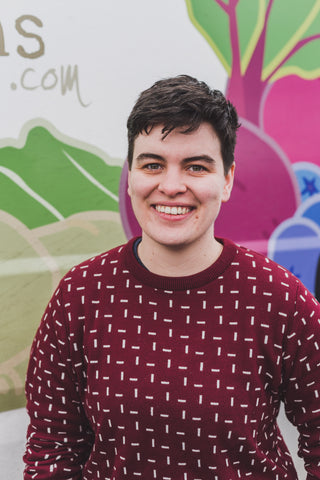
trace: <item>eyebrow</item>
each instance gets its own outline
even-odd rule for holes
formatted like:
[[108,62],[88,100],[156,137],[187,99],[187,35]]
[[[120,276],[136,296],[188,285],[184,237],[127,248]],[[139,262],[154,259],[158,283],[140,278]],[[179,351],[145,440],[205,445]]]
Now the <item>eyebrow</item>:
[[145,152],[147,153],[142,153],[137,156],[136,159],[136,160],[138,163],[141,162],[146,159],[162,160],[162,161],[166,160],[162,156],[157,154],[151,153]]
[[[203,161],[208,164],[212,165],[216,164],[216,160],[210,156],[205,154],[195,155],[197,156],[187,157],[185,158],[181,161],[185,164],[190,163],[196,161]],[[152,159],[156,160],[165,161],[165,158],[162,156],[157,154],[145,152],[140,154],[135,158],[138,163],[143,161],[147,159]]]
[[205,154],[200,154],[202,155],[198,155],[190,157],[183,159],[183,163],[188,163],[196,161],[203,161],[208,164],[212,165],[216,164],[216,160],[210,156]]

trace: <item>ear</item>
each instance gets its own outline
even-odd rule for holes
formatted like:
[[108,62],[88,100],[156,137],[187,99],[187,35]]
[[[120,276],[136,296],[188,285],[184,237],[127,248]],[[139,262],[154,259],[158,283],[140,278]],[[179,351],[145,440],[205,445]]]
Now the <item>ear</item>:
[[130,198],[132,193],[131,184],[131,169],[129,165],[128,156],[126,160],[127,178],[127,182],[128,186],[127,188],[127,192]]
[[223,190],[222,199],[223,203],[227,202],[230,198],[233,185],[234,181],[235,163],[233,163],[230,168],[228,172],[225,176],[225,182]]
[[128,170],[128,179],[127,181],[128,185],[127,192],[130,198],[131,196],[131,172],[132,171]]

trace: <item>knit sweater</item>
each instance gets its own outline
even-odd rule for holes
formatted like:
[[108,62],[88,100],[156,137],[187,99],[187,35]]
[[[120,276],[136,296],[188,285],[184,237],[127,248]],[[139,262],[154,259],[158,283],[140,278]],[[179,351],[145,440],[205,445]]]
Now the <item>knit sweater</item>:
[[32,347],[26,385],[27,402],[30,418],[24,479],[147,480],[235,480],[248,478],[254,480],[294,480],[298,477],[277,425],[280,402],[284,400],[287,417],[300,431],[300,453],[305,459],[308,480],[320,478],[320,306],[295,276],[263,256],[223,239],[223,253],[213,265],[200,273],[184,277],[166,277],[153,274],[140,265],[134,255],[132,239],[125,245],[98,256],[74,268],[62,279],[45,312]]

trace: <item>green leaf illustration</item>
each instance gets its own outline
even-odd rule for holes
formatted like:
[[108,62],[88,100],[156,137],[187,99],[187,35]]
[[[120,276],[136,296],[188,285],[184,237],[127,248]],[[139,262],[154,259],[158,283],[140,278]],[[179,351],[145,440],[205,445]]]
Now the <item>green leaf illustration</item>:
[[[314,0],[252,0],[186,0],[187,7],[190,18],[198,30],[202,33],[221,61],[230,77],[237,66],[236,61],[239,56],[239,70],[243,76],[262,41],[265,48],[261,53],[261,80],[274,80],[286,74],[287,70],[278,71],[287,62],[291,72],[306,78],[316,78],[319,73],[319,57],[318,52],[319,44],[315,44],[312,49],[305,49],[305,45],[320,37],[320,0]],[[304,60],[308,54],[314,56],[314,64]],[[301,55],[295,54],[301,49],[305,52]],[[289,60],[294,56],[294,61]]]
[[[282,76],[277,73],[277,76],[272,78],[272,72],[276,71],[280,66],[290,62],[291,66],[295,65],[296,68],[291,68],[291,72],[306,78],[310,77],[309,70],[315,70],[314,62],[310,67],[309,61],[305,62],[306,56],[305,45],[312,43],[312,49],[307,52],[312,55],[315,63],[317,63],[319,69],[319,44],[317,45],[312,41],[320,37],[320,4],[319,0],[306,0],[302,2],[299,0],[279,0],[274,2],[268,22],[266,46],[264,56],[264,63],[262,77],[264,79],[269,77],[273,80]],[[293,55],[296,57],[293,63],[290,59]],[[314,72],[315,76],[310,76],[314,79],[318,72]],[[299,56],[295,53],[299,51]],[[300,54],[303,49],[302,56]]]
[[188,12],[192,22],[200,32],[206,39],[217,55],[219,59],[228,73],[231,71],[232,53],[229,35],[225,34],[228,30],[229,20],[228,16],[214,0],[203,0],[199,1],[195,0],[186,0]]
[[67,144],[59,140],[45,128],[40,125],[31,129],[28,134],[25,145],[21,148],[9,146],[0,149],[0,209],[14,216],[30,228],[37,227],[61,220],[79,212],[101,210],[118,211],[118,188],[122,167],[109,165],[100,157],[90,152]]
[[314,79],[320,75],[319,53],[320,29],[320,0],[241,0],[186,0],[187,9],[191,20],[212,47],[225,68],[229,77],[226,94],[229,99],[234,102],[241,117],[249,120],[256,125],[259,125],[261,114],[260,110],[267,85],[284,76],[294,74],[306,79]]
[[241,63],[241,72],[244,73],[248,66],[260,37],[264,27],[264,23],[266,12],[266,0],[259,1],[243,0],[238,3],[236,12],[237,16],[238,25],[239,47]]
[[291,75],[297,75],[305,79],[312,80],[320,76],[319,54],[320,48],[320,38],[310,43],[308,43],[302,48],[290,57],[278,70],[272,77],[272,82],[280,78]]

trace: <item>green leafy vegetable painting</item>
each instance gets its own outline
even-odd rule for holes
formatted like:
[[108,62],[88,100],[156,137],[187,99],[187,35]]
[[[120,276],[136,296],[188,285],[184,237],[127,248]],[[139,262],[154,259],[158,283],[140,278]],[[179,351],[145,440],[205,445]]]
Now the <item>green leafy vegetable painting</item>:
[[1,177],[0,202],[1,208],[17,218],[29,228],[34,228],[64,219],[75,213],[94,210],[103,210],[118,211],[118,186],[120,171],[120,167],[107,165],[103,159],[91,153],[69,145],[58,140],[44,127],[38,126],[31,129],[28,134],[25,145],[21,148],[7,147],[0,149],[0,171]]
[[121,171],[116,161],[94,148],[67,137],[54,129],[52,125],[43,120],[36,120],[25,126],[20,139],[16,141],[2,140],[0,147],[0,276],[1,308],[0,327],[3,334],[0,339],[0,410],[24,406],[24,379],[31,342],[45,306],[63,274],[73,265],[125,241],[118,209],[118,187]]

